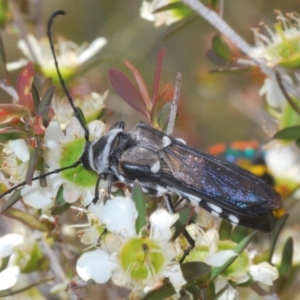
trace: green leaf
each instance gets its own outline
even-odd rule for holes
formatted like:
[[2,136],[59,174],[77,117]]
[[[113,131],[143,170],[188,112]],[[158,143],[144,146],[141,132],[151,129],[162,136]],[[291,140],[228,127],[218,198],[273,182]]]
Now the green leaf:
[[58,190],[55,199],[55,204],[54,206],[50,208],[51,215],[59,215],[63,214],[66,210],[68,210],[71,205],[70,203],[66,202],[63,196],[63,192],[64,188],[63,185],[61,185]]
[[4,215],[10,218],[16,219],[17,220],[28,226],[33,229],[45,232],[47,232],[47,230],[46,228],[40,220],[34,216],[28,213],[17,209],[11,208],[9,210],[5,211]]
[[170,3],[159,8],[153,11],[153,13],[163,12],[164,11],[177,9],[186,8],[186,6],[181,2],[172,2],[174,3]]
[[[192,283],[188,283],[185,287],[184,285],[184,291],[185,289],[187,291],[195,297],[192,299],[199,299],[199,295],[201,295],[202,291],[201,292],[202,288],[201,290],[197,285]],[[206,288],[205,286],[204,288]],[[188,299],[190,299],[189,297]]]
[[158,116],[158,124],[161,131],[164,132],[166,131],[168,125],[169,117],[171,109],[171,103],[169,102],[167,102],[163,107],[160,112]]
[[288,279],[290,279],[289,276],[292,269],[293,251],[293,239],[294,238],[290,237],[286,240],[282,253],[282,257],[281,264],[279,268],[279,277],[276,281],[275,283],[276,291],[281,292],[284,287],[286,284]]
[[163,300],[167,298],[172,296],[172,295],[176,294],[176,292],[174,288],[171,284],[164,284],[164,285],[160,287],[157,289],[153,290],[146,294],[146,296],[141,299],[145,300]]
[[10,18],[11,15],[9,7],[8,0],[1,0],[0,3],[0,28],[3,29],[4,29],[7,22]]
[[280,277],[284,276],[285,277],[287,278],[290,271],[292,267],[293,253],[293,239],[294,238],[290,237],[286,240],[283,250],[282,255],[282,259],[281,264],[279,270]]
[[291,140],[300,140],[300,126],[290,126],[292,127],[285,128],[277,132],[273,137],[274,139]]
[[[235,247],[232,250],[236,252],[237,254],[241,254],[253,238],[256,234],[257,236],[258,231],[253,231],[250,235],[246,237]],[[211,276],[211,280],[215,279],[216,277],[226,269],[236,260],[238,256],[236,256],[229,259],[228,260],[225,264],[219,267],[215,267],[212,269]]]
[[136,180],[133,185],[131,197],[135,204],[136,208],[138,212],[138,216],[135,223],[136,233],[139,234],[146,228],[147,212],[145,197],[141,187],[138,181]]
[[58,205],[53,205],[55,206],[51,207],[50,212],[52,216],[56,215],[60,215],[67,211],[71,205],[71,204],[66,202],[66,203]]
[[224,220],[222,220],[221,223],[219,230],[219,234],[220,240],[225,240],[230,239],[232,228],[232,224]]
[[55,86],[50,86],[43,95],[41,100],[38,106],[38,111],[37,109],[38,114],[42,114],[41,113],[46,107],[50,105],[55,92],[56,88]]
[[276,243],[280,232],[289,215],[287,214],[286,214],[281,217],[281,218],[276,221],[275,225],[271,234],[271,248],[270,252],[269,261],[271,264],[273,254],[274,252]]
[[181,267],[182,273],[184,277],[188,282],[197,280],[198,279],[203,276],[208,274],[211,271],[212,267],[203,262],[199,262],[193,261],[195,262],[188,262],[181,265]]
[[21,188],[19,188],[14,191],[14,192],[9,198],[3,205],[1,209],[1,214],[3,214],[11,207],[17,202],[20,200],[21,196]]
[[[9,75],[6,68],[6,58],[4,46],[1,34],[0,32],[0,80],[7,85],[9,85],[10,81],[9,79]],[[2,23],[1,19],[3,15],[2,7],[3,5],[3,0],[0,0],[0,28],[2,27],[1,24]],[[5,0],[4,2],[6,2]]]
[[229,47],[221,37],[219,34],[213,37],[212,43],[212,47],[214,51],[218,56],[226,61],[230,61],[231,55],[231,51]]
[[61,185],[58,190],[55,198],[55,204],[60,205],[65,204],[66,202],[63,196],[63,189],[64,189],[63,185]]
[[175,223],[173,226],[175,229],[174,236],[173,234],[172,240],[174,240],[182,233],[189,221],[193,213],[194,209],[193,207],[189,206],[187,206],[180,211],[178,212],[179,216],[179,218]]
[[37,163],[38,159],[39,159],[40,149],[40,144],[38,141],[37,147],[36,147],[32,150],[30,154],[30,158],[27,170],[26,175],[25,181],[27,185],[31,185],[32,184],[32,180]]
[[[30,253],[27,253],[25,257],[22,257],[24,253],[20,253],[21,258],[20,256],[21,262],[20,260],[19,264],[21,268],[21,273],[30,273],[36,271],[45,271],[48,266],[48,262],[47,264],[48,259],[45,257],[43,257],[43,254],[37,242],[35,242],[31,249]],[[42,263],[46,258],[46,263]]]
[[239,226],[236,226],[233,231],[230,238],[233,242],[238,243],[242,240],[243,240],[243,239],[249,232],[249,230],[247,228]]

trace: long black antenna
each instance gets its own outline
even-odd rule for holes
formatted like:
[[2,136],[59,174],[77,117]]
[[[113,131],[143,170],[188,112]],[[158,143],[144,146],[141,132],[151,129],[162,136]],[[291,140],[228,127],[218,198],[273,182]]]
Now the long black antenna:
[[85,139],[88,143],[89,139],[89,132],[81,115],[78,110],[75,106],[72,98],[66,86],[63,78],[60,72],[55,52],[53,40],[52,35],[52,31],[51,31],[54,19],[59,15],[66,15],[65,11],[61,10],[58,10],[52,14],[48,22],[47,29],[47,34],[49,41],[51,49],[51,50],[54,60],[55,65],[60,82],[61,85],[73,110],[76,117],[84,130],[85,134]]
[[[76,162],[69,166],[58,169],[56,169],[47,173],[43,174],[37,176],[32,178],[31,180],[33,181],[42,179],[50,175],[62,172],[62,171],[73,168],[76,168],[81,162],[80,160],[76,161]],[[18,184],[7,190],[7,191],[0,195],[0,199],[6,195],[10,193],[18,188],[26,185],[27,184],[26,181],[24,181],[19,184]]]

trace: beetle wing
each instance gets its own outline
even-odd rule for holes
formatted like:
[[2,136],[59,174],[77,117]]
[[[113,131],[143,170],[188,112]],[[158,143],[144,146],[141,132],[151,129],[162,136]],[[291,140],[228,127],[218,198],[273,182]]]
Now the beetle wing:
[[[207,198],[214,204],[232,211],[237,211],[256,216],[261,215],[273,209],[279,208],[281,202],[279,194],[270,186],[262,180],[248,172],[236,166],[215,158],[207,154],[196,151],[177,141],[176,142],[159,152],[162,162],[162,181],[176,189],[179,186],[192,195]],[[173,185],[171,179],[174,179]]]

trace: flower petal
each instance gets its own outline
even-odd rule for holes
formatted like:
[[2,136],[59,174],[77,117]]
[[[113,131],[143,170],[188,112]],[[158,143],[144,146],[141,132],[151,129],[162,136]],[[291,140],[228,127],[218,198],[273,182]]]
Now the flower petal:
[[[267,78],[267,80],[266,78],[262,87],[259,91],[259,96],[265,95],[266,97],[267,102],[270,107],[279,108],[283,108],[286,103],[286,99],[281,90],[276,80],[275,79]],[[291,79],[287,76],[285,76],[286,82],[291,82]]]
[[[27,185],[24,186],[21,190],[21,194],[25,203],[35,208],[40,209],[45,207],[51,204],[52,202],[52,198],[53,190],[51,186],[49,185],[46,187],[41,187],[38,180],[35,181],[33,181],[31,186]],[[34,172],[34,176],[38,176],[40,172]]]
[[66,137],[68,141],[75,139],[79,137],[84,137],[84,130],[81,125],[77,118],[76,117],[72,117],[69,123],[67,124],[66,129]]
[[136,236],[135,225],[135,221],[138,215],[134,202],[130,198],[124,197],[116,197],[113,199],[107,201],[103,209],[103,214],[102,221],[106,224],[107,230],[114,233],[118,233],[125,237]]
[[182,286],[186,284],[187,282],[184,278],[181,270],[179,264],[169,265],[163,272],[163,275],[170,280],[170,281],[174,288],[177,293],[181,290]]
[[12,151],[13,151],[17,158],[23,162],[27,162],[29,160],[30,156],[29,150],[26,143],[23,139],[18,139],[14,140],[10,140],[9,142],[9,146]]
[[15,266],[7,268],[1,272],[0,273],[0,290],[5,290],[10,288],[14,286],[16,283],[19,277],[20,273],[20,269],[18,266]]
[[210,265],[214,267],[218,267],[221,266],[229,260],[230,258],[238,256],[238,255],[235,251],[231,250],[225,250],[216,253],[205,259],[205,263]]
[[179,217],[180,216],[176,213],[177,214],[171,214],[164,209],[157,209],[150,217],[151,228],[150,235],[152,238],[157,239],[161,241],[167,242],[172,236],[171,226],[176,222]]
[[64,184],[63,194],[63,198],[64,198],[66,202],[71,203],[73,203],[79,199],[82,195],[82,190],[78,188],[77,189],[74,185],[67,183]]
[[78,58],[78,64],[82,64],[84,63],[97,53],[99,50],[107,44],[107,39],[101,37],[96,39],[88,46],[90,47],[86,48],[82,53],[81,52]]
[[51,149],[52,148],[57,148],[61,142],[65,141],[65,137],[60,127],[59,123],[55,121],[51,121],[45,131],[44,139],[46,147]]
[[91,140],[94,140],[101,137],[103,134],[105,130],[105,125],[102,121],[96,120],[89,123],[88,126],[89,131]]
[[19,234],[7,234],[0,238],[0,258],[3,258],[8,256],[11,254],[14,247],[23,243],[23,237]]
[[251,265],[249,269],[249,272],[253,279],[254,280],[260,282],[269,286],[273,285],[273,281],[277,279],[279,275],[277,268],[273,266],[266,262],[263,262],[257,265]]
[[78,274],[83,280],[87,281],[91,279],[98,283],[104,283],[108,281],[111,277],[112,273],[116,266],[116,263],[111,261],[109,254],[104,251],[98,249],[93,251],[84,253],[78,260],[76,265],[76,269]]

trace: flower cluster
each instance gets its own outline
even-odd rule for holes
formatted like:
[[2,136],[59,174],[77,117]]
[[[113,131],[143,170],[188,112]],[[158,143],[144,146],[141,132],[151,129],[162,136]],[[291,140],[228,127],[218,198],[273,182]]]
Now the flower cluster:
[[[105,124],[100,120],[104,113],[104,103],[108,93],[101,94],[93,92],[87,85],[75,96],[76,88],[69,93],[74,97],[71,103],[69,94],[64,98],[51,86],[47,85],[46,78],[51,77],[54,83],[58,83],[58,78],[50,49],[46,38],[37,39],[31,34],[26,34],[17,44],[26,59],[6,64],[8,70],[24,67],[19,76],[16,88],[4,87],[14,97],[14,104],[0,104],[1,135],[3,139],[0,163],[2,172],[3,192],[10,186],[19,185],[19,189],[7,198],[1,210],[8,216],[23,223],[35,233],[29,238],[16,234],[9,234],[0,238],[0,296],[9,294],[23,273],[50,270],[62,274],[56,262],[72,255],[61,255],[58,259],[48,248],[62,242],[69,229],[81,228],[76,232],[85,249],[81,252],[76,248],[72,254],[77,257],[76,268],[69,268],[63,275],[63,289],[69,290],[80,281],[79,287],[95,283],[103,284],[111,280],[114,284],[131,290],[130,299],[140,299],[150,295],[153,299],[161,293],[173,299],[188,297],[197,298],[204,288],[211,291],[219,300],[238,298],[238,288],[260,286],[270,293],[282,283],[293,265],[299,265],[299,257],[291,252],[299,248],[299,231],[297,227],[284,229],[281,233],[276,228],[281,244],[274,254],[263,250],[270,247],[265,238],[257,238],[256,232],[249,233],[247,229],[229,223],[217,221],[223,209],[212,203],[208,203],[213,210],[211,215],[201,208],[184,207],[177,195],[166,188],[170,200],[177,204],[175,213],[167,210],[163,197],[144,194],[138,179],[127,187],[125,178],[116,184],[114,173],[109,175],[105,187],[101,175],[82,167],[81,157],[87,144],[84,122],[89,133],[89,142],[99,139],[105,132]],[[109,71],[112,85],[128,104],[151,122],[153,126],[164,131],[170,117],[169,109],[174,103],[161,101],[167,90],[159,91],[159,82],[163,52],[161,50],[158,60],[154,87],[151,94],[138,70],[127,61],[127,66],[134,75],[138,89],[118,70]],[[270,68],[277,66],[293,69],[299,67],[299,36],[300,23],[298,14],[290,14],[286,17],[278,13],[279,23],[275,25],[275,34],[267,27],[270,39],[255,31],[256,45],[249,54],[251,59],[264,62]],[[97,38],[88,46],[78,46],[72,42],[59,37],[54,48],[62,75],[67,82],[75,78],[83,68],[107,42],[105,38]],[[285,74],[278,79],[268,77],[260,91],[260,95],[266,95],[269,110],[278,122],[279,130],[295,126],[299,129],[300,120],[291,105],[287,104],[285,91],[281,85],[292,87],[293,81],[289,75]],[[266,164],[275,178],[276,188],[289,186],[289,195],[299,187],[300,179],[299,149],[289,145],[283,149],[280,157],[274,148],[265,153]],[[141,17],[153,22],[155,26],[170,25],[191,15],[192,10],[177,0],[142,1]],[[84,217],[90,221],[86,224],[65,225],[63,231],[59,215],[71,213],[76,222]],[[224,51],[222,58],[231,62],[230,50],[215,39],[220,52]],[[234,205],[229,210],[232,221],[238,219],[234,212]],[[300,135],[293,130],[293,138],[299,145]],[[36,84],[35,69],[43,83]],[[63,247],[70,254],[75,247]],[[291,97],[293,101],[299,102],[296,97]],[[44,248],[37,243],[42,240]]]

